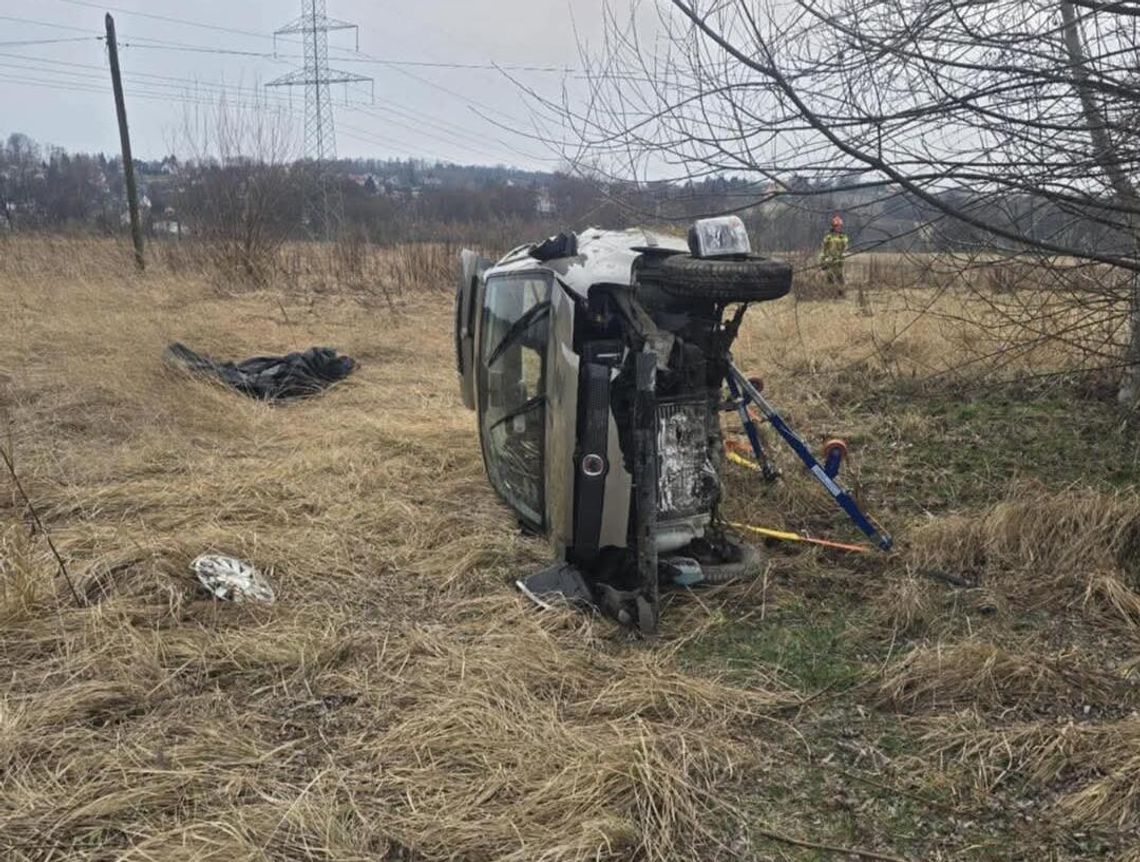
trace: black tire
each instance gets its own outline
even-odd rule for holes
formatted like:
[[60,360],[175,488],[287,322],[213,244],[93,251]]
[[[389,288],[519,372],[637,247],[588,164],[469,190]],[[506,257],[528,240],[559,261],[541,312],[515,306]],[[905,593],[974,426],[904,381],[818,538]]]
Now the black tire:
[[725,535],[712,542],[700,538],[678,553],[692,557],[700,565],[704,583],[715,585],[728,583],[733,581],[753,579],[759,575],[763,567],[764,555],[756,546],[742,541],[733,536]]
[[714,585],[723,584],[740,580],[748,580],[756,578],[760,573],[763,561],[763,557],[759,549],[750,544],[738,543],[728,540],[739,548],[739,558],[735,560],[717,564],[707,563],[702,564],[702,571],[706,583]]
[[642,280],[657,286],[664,292],[675,297],[705,299],[721,302],[748,302],[773,300],[788,295],[792,285],[792,266],[786,262],[753,255],[731,259],[705,259],[679,254],[664,258],[643,272]]

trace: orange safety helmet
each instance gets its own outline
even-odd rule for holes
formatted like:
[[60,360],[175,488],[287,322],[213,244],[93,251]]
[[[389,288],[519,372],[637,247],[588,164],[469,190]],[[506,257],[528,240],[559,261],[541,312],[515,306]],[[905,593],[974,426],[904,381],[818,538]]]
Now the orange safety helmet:
[[831,230],[838,232],[843,230],[844,224],[842,217],[837,213],[831,217]]

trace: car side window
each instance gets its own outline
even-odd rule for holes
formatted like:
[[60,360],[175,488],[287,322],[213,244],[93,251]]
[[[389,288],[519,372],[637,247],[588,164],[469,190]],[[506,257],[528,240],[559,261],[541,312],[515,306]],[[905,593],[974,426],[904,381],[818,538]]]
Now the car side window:
[[549,327],[551,281],[547,275],[494,276],[486,281],[481,319],[479,404],[481,433],[488,472],[494,487],[525,521],[538,528],[544,523],[544,458],[546,393],[545,388],[547,342]]

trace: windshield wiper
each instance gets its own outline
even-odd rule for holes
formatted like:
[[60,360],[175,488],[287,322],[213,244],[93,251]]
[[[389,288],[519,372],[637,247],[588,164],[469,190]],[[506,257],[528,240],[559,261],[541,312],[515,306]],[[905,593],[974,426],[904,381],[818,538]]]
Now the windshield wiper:
[[549,312],[551,302],[547,300],[533,306],[511,325],[507,332],[488,358],[486,364],[489,369],[495,362],[512,344],[527,329],[541,317]]
[[545,394],[539,394],[529,399],[518,407],[501,417],[488,428],[488,431],[492,431],[507,422],[545,403],[546,399]]

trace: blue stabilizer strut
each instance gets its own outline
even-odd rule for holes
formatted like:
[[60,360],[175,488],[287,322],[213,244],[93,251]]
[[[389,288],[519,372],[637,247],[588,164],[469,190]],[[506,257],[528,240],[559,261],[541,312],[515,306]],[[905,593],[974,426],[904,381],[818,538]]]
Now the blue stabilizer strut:
[[748,410],[749,399],[741,396],[741,392],[731,374],[726,380],[732,400],[740,416],[744,429],[749,440],[758,464],[760,465],[763,477],[770,482],[779,478],[779,472],[771,462],[761,442],[756,424]]
[[[754,422],[747,414],[747,403],[753,403],[794,451],[810,472],[831,495],[856,526],[883,550],[888,552],[892,547],[893,541],[890,535],[875,523],[873,519],[862,511],[853,497],[815,458],[806,444],[786,423],[777,411],[763,397],[740,370],[731,364],[727,381],[730,392],[740,405],[739,409],[745,419],[745,428],[759,463],[763,464],[767,459],[760,445]],[[743,398],[738,398],[738,392],[743,392]]]

